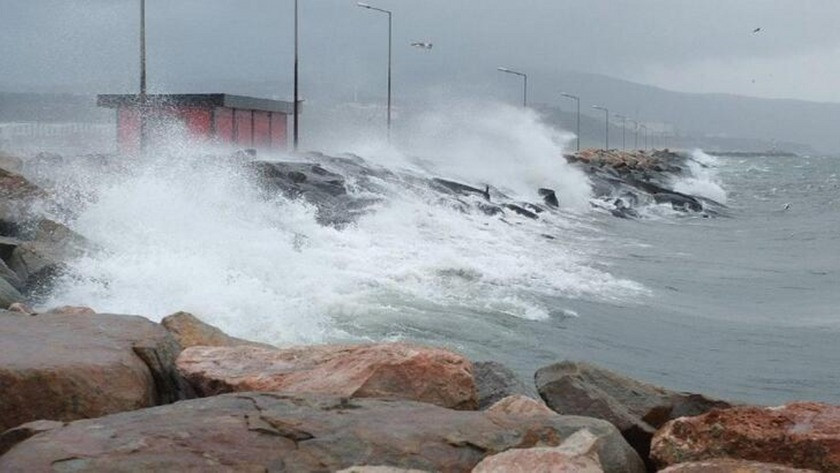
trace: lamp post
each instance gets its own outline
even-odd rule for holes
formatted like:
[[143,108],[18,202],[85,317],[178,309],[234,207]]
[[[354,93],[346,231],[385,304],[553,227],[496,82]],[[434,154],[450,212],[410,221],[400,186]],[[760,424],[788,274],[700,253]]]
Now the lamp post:
[[626,123],[627,117],[619,114],[615,114],[615,118],[620,118],[622,121],[622,148],[625,152],[626,150]]
[[523,77],[524,81],[523,102],[523,107],[527,107],[528,82],[527,74],[507,68],[503,67],[498,67],[497,70],[501,72],[515,75]]
[[576,102],[577,110],[576,118],[577,128],[577,137],[576,139],[577,151],[580,151],[580,98],[574,95],[566,93],[561,93],[560,96],[568,98],[573,100]]
[[641,127],[644,131],[643,133],[644,145],[644,150],[647,151],[647,127],[644,125],[640,125],[640,129]]
[[606,121],[605,136],[605,149],[609,151],[609,121],[610,113],[608,109],[604,107],[596,105],[593,105],[593,109],[601,110],[605,112]]
[[388,139],[390,143],[391,132],[391,128],[392,84],[392,13],[391,11],[375,7],[368,4],[359,2],[357,6],[370,10],[388,14],[388,68],[387,91],[387,125]]
[[299,32],[298,25],[299,21],[298,12],[298,0],[294,0],[294,59],[293,98],[293,113],[294,117],[293,130],[293,148],[296,153],[298,151],[299,137],[299,53],[298,49],[299,43]]
[[146,25],[145,0],[140,0],[140,92],[139,96],[140,102],[140,147],[141,153],[145,152],[147,144],[147,84],[146,61]]
[[633,120],[629,120],[630,122],[634,124],[634,136],[635,134],[634,141],[634,150],[638,150],[638,136],[639,124],[637,121]]

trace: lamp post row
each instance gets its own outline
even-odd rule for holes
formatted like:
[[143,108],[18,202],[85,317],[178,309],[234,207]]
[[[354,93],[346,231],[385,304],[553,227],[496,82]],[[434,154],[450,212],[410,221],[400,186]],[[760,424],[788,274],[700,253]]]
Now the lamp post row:
[[[145,0],[140,0],[140,92],[139,96],[141,105],[140,127],[141,137],[141,150],[145,150],[147,140],[146,117],[147,93],[146,44],[146,27]],[[299,143],[299,118],[300,114],[299,81],[299,10],[298,0],[294,0],[294,29],[293,116],[293,147],[297,152]],[[391,138],[392,118],[392,11],[372,6],[366,3],[359,2],[356,6],[388,15],[388,58],[387,81],[387,131],[389,143]],[[523,72],[514,70],[504,67],[497,67],[498,71],[523,77],[523,107],[527,107],[528,101],[528,75]],[[576,126],[577,130],[576,147],[580,151],[580,97],[566,93],[559,94],[576,102]],[[605,131],[605,147],[609,150],[609,109],[594,104],[593,108],[604,111],[606,120]],[[640,127],[645,130],[644,137],[645,149],[647,149],[648,133],[648,128],[633,120],[629,120],[635,124],[635,144],[638,149],[638,131]],[[627,117],[616,113],[616,117],[622,119],[622,146],[626,150],[626,125]]]

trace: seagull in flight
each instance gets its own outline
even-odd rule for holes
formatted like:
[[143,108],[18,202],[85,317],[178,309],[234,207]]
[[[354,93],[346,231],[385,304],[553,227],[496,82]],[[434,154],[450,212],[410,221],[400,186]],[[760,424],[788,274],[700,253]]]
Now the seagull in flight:
[[760,27],[755,28],[752,32],[754,34],[758,33],[763,29]]
[[412,41],[411,46],[426,50],[430,50],[433,48],[433,44],[430,42],[413,42]]

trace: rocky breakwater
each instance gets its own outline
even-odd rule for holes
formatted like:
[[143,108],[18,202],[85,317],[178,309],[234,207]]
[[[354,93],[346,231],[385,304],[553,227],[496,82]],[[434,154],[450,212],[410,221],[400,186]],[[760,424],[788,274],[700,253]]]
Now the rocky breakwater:
[[691,177],[690,160],[702,168],[707,165],[696,162],[689,153],[666,150],[642,151],[627,151],[592,149],[587,149],[574,154],[566,155],[566,160],[584,171],[592,183],[595,200],[592,205],[606,210],[620,218],[634,218],[639,216],[638,207],[654,204],[664,204],[677,211],[709,217],[725,214],[726,208],[723,204],[702,196],[686,194],[675,190],[675,180],[684,177]]
[[0,415],[0,471],[210,471],[513,472],[640,473],[665,468],[668,473],[840,471],[840,407],[805,402],[776,408],[742,406],[649,385],[587,363],[565,361],[539,370],[534,379],[541,400],[527,396],[529,389],[500,363],[475,363],[452,351],[403,343],[276,348],[229,336],[188,313],[173,314],[158,324],[141,317],[95,313],[89,308],[68,307],[37,314],[16,303],[13,311],[0,311]]
[[[493,456],[515,449],[552,468],[581,464],[603,472],[642,473],[642,461],[613,425],[604,420],[556,414],[539,401],[523,396],[507,396],[483,411],[476,410],[478,387],[486,381],[474,377],[471,361],[449,350],[403,344],[381,344],[274,349],[229,336],[188,313],[173,314],[160,325],[139,317],[99,314],[80,307],[45,313],[0,312],[3,365],[0,395],[5,432],[0,435],[0,471],[274,471],[319,472],[365,467],[389,467],[431,472],[468,472],[489,458],[480,471],[505,471],[491,466],[507,460]],[[493,380],[494,393],[506,390],[498,386],[499,368]],[[194,345],[182,351],[181,343]],[[191,400],[195,393],[206,397]]]

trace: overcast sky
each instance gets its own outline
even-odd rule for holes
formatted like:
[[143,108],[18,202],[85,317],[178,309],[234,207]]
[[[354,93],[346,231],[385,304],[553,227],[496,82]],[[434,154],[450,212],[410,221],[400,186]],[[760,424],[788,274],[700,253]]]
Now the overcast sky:
[[[458,80],[458,71],[487,71],[487,81],[507,80],[493,71],[498,65],[538,70],[553,68],[599,73],[681,91],[714,92],[840,102],[840,0],[368,0],[394,12],[395,69],[404,75],[428,77],[429,83]],[[64,89],[111,92],[132,91],[137,82],[137,24],[139,0],[0,0],[0,88]],[[150,80],[154,90],[168,91],[198,84],[207,91],[221,89],[228,80],[290,79],[293,0],[147,0]],[[357,7],[353,0],[300,0],[302,69],[305,92],[313,95],[337,82],[363,92],[379,86],[384,74],[386,17]],[[426,53],[407,45],[416,40],[433,41],[434,49]]]

